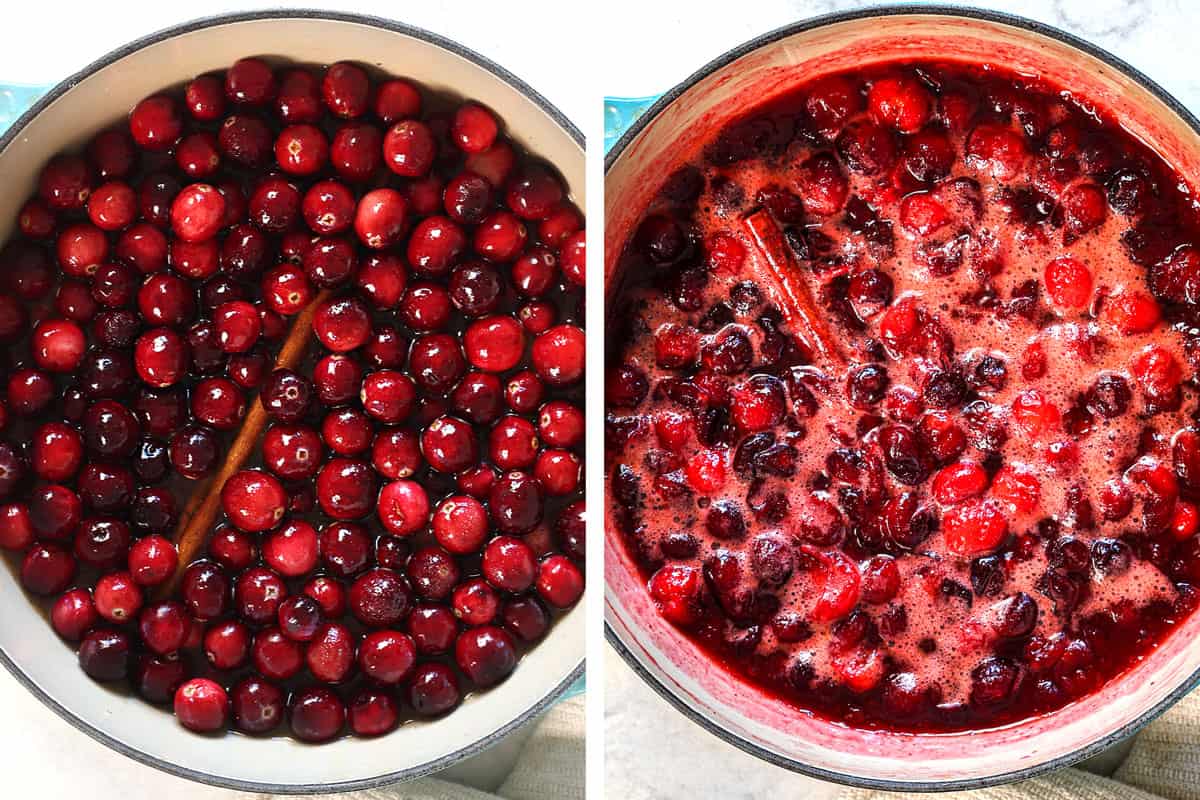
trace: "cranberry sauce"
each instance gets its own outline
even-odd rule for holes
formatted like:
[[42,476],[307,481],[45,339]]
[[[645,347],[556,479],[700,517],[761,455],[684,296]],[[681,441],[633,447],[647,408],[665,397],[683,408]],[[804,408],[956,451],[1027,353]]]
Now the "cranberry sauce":
[[[1194,421],[1200,287],[1197,210],[1186,181],[1106,116],[1056,87],[990,67],[930,63],[822,77],[726,126],[664,186],[622,253],[619,328],[613,334],[606,381],[609,512],[661,613],[735,673],[806,710],[854,725],[928,731],[982,728],[1052,710],[1093,691],[1143,658],[1192,608],[1200,569],[1196,500],[1200,493],[1200,433]],[[839,356],[827,355],[791,305],[808,295]],[[778,233],[782,265],[756,234],[755,220]]]

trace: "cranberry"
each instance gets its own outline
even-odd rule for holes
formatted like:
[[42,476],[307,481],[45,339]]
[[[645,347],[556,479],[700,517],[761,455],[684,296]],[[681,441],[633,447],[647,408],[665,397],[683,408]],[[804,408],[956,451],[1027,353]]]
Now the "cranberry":
[[194,678],[181,685],[174,696],[174,711],[181,724],[194,731],[207,732],[222,729],[228,720],[229,708],[228,698],[224,689],[214,681],[204,678]]
[[149,535],[135,542],[129,552],[128,561],[129,572],[136,583],[142,586],[155,586],[164,582],[174,574],[178,563],[178,555],[174,544],[160,535]]
[[458,472],[476,462],[478,458],[478,445],[473,431],[465,421],[447,416],[436,419],[426,428],[421,438],[421,450],[426,460],[435,470],[451,473]]
[[475,250],[481,257],[494,262],[508,262],[516,258],[524,249],[528,235],[527,229],[516,215],[504,211],[497,211],[489,214],[482,219],[475,231],[473,246]]
[[354,659],[354,638],[347,628],[339,624],[330,623],[321,626],[305,651],[305,660],[309,670],[315,678],[326,683],[340,683],[348,677],[353,667]]
[[330,150],[331,162],[338,173],[343,179],[355,182],[367,181],[383,164],[383,136],[375,126],[367,124],[351,123],[339,128],[335,134]]
[[70,641],[78,641],[98,622],[99,618],[89,592],[85,589],[73,589],[60,596],[51,609],[51,622],[58,635]]
[[385,81],[377,86],[373,103],[373,108],[376,115],[386,123],[390,124],[404,118],[418,117],[421,109],[421,97],[418,89],[409,81],[402,79],[393,79]]
[[128,635],[121,631],[101,628],[93,630],[85,636],[79,648],[78,655],[81,668],[92,679],[101,682],[112,682],[125,679],[129,673],[130,651],[130,641]]
[[275,158],[280,168],[289,175],[302,176],[310,176],[323,169],[329,158],[329,143],[320,129],[310,124],[293,124],[283,129],[275,140],[274,147]]
[[128,573],[110,573],[99,578],[94,589],[94,601],[98,613],[107,620],[118,624],[131,621],[141,609],[143,602],[143,593]]
[[389,129],[383,140],[383,148],[384,160],[391,171],[403,177],[412,178],[422,177],[431,169],[436,154],[437,145],[430,128],[423,123],[413,120],[402,120]]
[[170,462],[176,471],[185,478],[197,480],[212,473],[217,467],[219,455],[219,447],[215,433],[209,429],[201,426],[189,426],[178,432],[171,440],[169,447]]
[[284,693],[275,685],[256,677],[249,677],[237,684],[232,691],[231,702],[234,726],[241,731],[253,734],[269,733],[278,727],[284,716]]
[[351,520],[363,518],[371,511],[375,499],[376,485],[373,471],[365,462],[344,458],[332,458],[318,472],[316,487],[318,501],[326,514],[338,520]]
[[502,629],[491,626],[483,626],[465,631],[459,635],[455,648],[455,660],[464,673],[478,686],[485,687],[497,684],[506,678],[516,666],[517,657],[514,643],[510,635]]
[[581,379],[583,375],[585,358],[585,339],[583,331],[574,325],[559,325],[538,336],[534,341],[531,352],[531,362],[538,375],[549,384],[556,387],[569,385]]
[[428,717],[438,716],[447,712],[457,706],[461,699],[461,694],[457,678],[452,670],[444,664],[433,662],[418,666],[409,683],[408,699],[413,709],[418,715]]
[[[584,588],[584,577],[579,568],[566,557],[561,555],[551,555],[542,561],[538,568],[536,586],[539,596],[549,605],[555,608],[568,608],[576,603],[582,595]],[[487,555],[485,550],[485,564]]]
[[143,609],[139,619],[139,630],[143,643],[153,652],[161,656],[166,656],[179,650],[187,640],[192,621],[181,602],[167,601]]
[[309,742],[319,742],[328,740],[336,736],[345,724],[345,707],[340,699],[330,690],[322,687],[312,687],[297,692],[292,698],[290,704],[290,720],[291,730],[297,738]]
[[377,736],[389,732],[397,725],[399,717],[398,705],[391,695],[377,690],[365,689],[358,692],[351,701],[348,707],[348,722],[353,733],[358,736]]
[[360,396],[364,411],[371,417],[387,424],[395,424],[401,422],[411,414],[414,408],[416,399],[416,390],[412,379],[402,373],[392,370],[379,370],[368,375],[363,381]]
[[266,564],[285,577],[299,577],[311,572],[317,565],[319,552],[317,531],[308,523],[301,520],[290,520],[266,537],[263,543],[263,559]]
[[413,553],[407,565],[408,576],[412,579],[413,587],[417,594],[428,599],[443,599],[450,593],[461,577],[461,572],[455,560],[450,554],[438,547],[431,546],[420,549]]
[[245,625],[235,620],[214,625],[206,631],[203,641],[203,649],[210,664],[217,669],[224,670],[234,669],[244,664],[249,657],[251,634]]
[[387,530],[396,536],[407,536],[423,528],[428,522],[430,511],[429,500],[425,490],[420,484],[406,480],[397,480],[384,486],[378,497],[377,511],[381,521]]
[[349,589],[349,607],[354,616],[365,625],[372,627],[386,627],[394,625],[407,614],[411,605],[411,594],[406,582],[398,573],[385,569],[375,569],[359,577]]
[[132,110],[129,117],[130,132],[138,147],[149,150],[166,150],[179,138],[183,128],[183,120],[179,109],[173,99],[165,95],[155,95],[139,102]]
[[230,477],[221,490],[222,507],[230,521],[240,529],[249,532],[266,531],[275,526],[283,516],[286,506],[287,494],[277,479],[265,472],[257,470],[243,470]]
[[364,345],[370,333],[370,321],[367,309],[357,298],[328,299],[318,307],[313,318],[313,330],[321,344],[331,351],[338,353],[348,352]]

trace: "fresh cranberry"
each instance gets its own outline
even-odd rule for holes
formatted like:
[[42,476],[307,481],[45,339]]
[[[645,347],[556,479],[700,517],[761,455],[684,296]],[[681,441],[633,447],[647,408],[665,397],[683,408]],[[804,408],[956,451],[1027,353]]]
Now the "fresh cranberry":
[[289,710],[291,730],[296,737],[306,742],[320,742],[328,740],[336,736],[345,724],[346,710],[341,700],[329,689],[322,687],[311,687],[298,692],[292,697]]
[[194,678],[181,685],[176,693],[174,701],[174,711],[181,724],[194,731],[205,732],[218,730],[225,726],[229,713],[229,704],[225,690],[214,681],[204,678]]
[[268,473],[257,470],[243,470],[230,477],[221,490],[222,507],[230,521],[240,529],[249,532],[265,531],[275,526],[283,516],[286,507],[287,495],[281,483]]
[[502,681],[515,669],[517,657],[514,643],[510,635],[502,629],[491,626],[483,626],[465,631],[458,638],[455,648],[455,659],[460,668],[476,685],[483,687],[494,685]]
[[84,638],[79,648],[78,655],[80,666],[89,677],[99,682],[113,682],[125,679],[129,674],[131,642],[128,635],[121,631],[101,628],[90,631]]
[[231,694],[231,701],[233,724],[238,730],[253,734],[263,734],[271,732],[282,722],[284,716],[285,694],[273,684],[256,677],[248,677],[235,686]]
[[449,711],[458,705],[461,699],[461,693],[455,673],[446,665],[435,661],[418,666],[409,683],[408,694],[409,703],[418,715],[426,717],[438,716]]
[[317,498],[323,511],[332,518],[340,520],[353,520],[362,518],[370,512],[375,500],[376,485],[373,471],[365,462],[344,458],[332,458],[319,471],[316,484]]
[[89,592],[85,589],[73,589],[60,596],[51,609],[51,622],[58,635],[70,641],[78,641],[100,620]]
[[413,120],[404,120],[395,124],[388,131],[383,140],[383,149],[384,161],[392,172],[407,178],[418,178],[428,173],[436,156],[437,144],[429,127],[423,123]]

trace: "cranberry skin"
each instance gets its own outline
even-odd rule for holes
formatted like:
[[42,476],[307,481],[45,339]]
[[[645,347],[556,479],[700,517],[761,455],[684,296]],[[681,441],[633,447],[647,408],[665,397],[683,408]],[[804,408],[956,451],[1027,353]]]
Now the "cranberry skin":
[[476,578],[460,584],[455,588],[451,600],[454,615],[469,627],[487,624],[494,620],[499,610],[500,600],[496,592],[486,581]]
[[577,566],[567,557],[560,555],[550,555],[539,564],[536,586],[539,596],[550,606],[561,609],[568,608],[574,605],[582,595],[584,588],[584,576]]
[[197,562],[190,565],[185,572],[181,584],[181,594],[190,612],[199,619],[214,619],[225,613],[229,606],[230,594],[230,584],[227,575],[216,565],[204,562]]
[[98,629],[90,632],[84,637],[78,652],[80,666],[89,677],[98,682],[111,682],[124,680],[129,673],[131,644],[128,635],[121,631],[106,629]]
[[288,638],[278,628],[269,628],[259,632],[254,638],[251,650],[251,659],[255,668],[270,680],[285,681],[299,673],[304,666],[304,653],[302,645]]
[[55,391],[54,383],[46,373],[30,369],[16,371],[10,375],[7,386],[7,396],[11,410],[18,415],[30,415],[35,414],[45,408],[53,398]]
[[541,408],[538,417],[538,431],[540,439],[549,445],[565,448],[575,447],[584,441],[584,419],[582,411],[577,407],[564,401],[555,400],[547,403]]
[[508,262],[516,258],[524,249],[528,235],[525,225],[513,214],[505,211],[496,211],[486,216],[479,224],[475,231],[473,242],[474,249],[481,257],[494,262]]
[[50,422],[41,426],[34,435],[32,444],[31,463],[33,470],[38,477],[48,481],[65,481],[74,475],[81,465],[83,456],[83,440],[75,429],[63,423]]
[[370,81],[365,71],[356,65],[345,62],[339,62],[330,66],[326,72],[321,84],[321,93],[325,104],[335,116],[350,119],[364,115],[368,111],[371,89]]
[[214,187],[208,184],[198,183],[184,188],[175,198],[171,207],[171,217],[172,229],[177,237],[187,242],[202,242],[213,238],[222,229],[226,208],[225,197]]
[[181,278],[171,273],[158,273],[147,278],[138,291],[137,304],[139,312],[147,324],[157,326],[178,327],[191,321],[195,314],[196,308],[194,288]]
[[268,161],[272,153],[273,138],[270,130],[261,119],[245,114],[234,114],[225,119],[218,131],[218,141],[224,157],[244,167],[253,169],[263,167]]
[[109,254],[108,241],[103,231],[89,223],[78,223],[66,228],[60,233],[56,242],[56,250],[58,261],[64,272],[69,276],[83,279],[92,277]]
[[317,680],[332,684],[340,683],[348,678],[354,665],[354,637],[347,628],[339,624],[331,623],[322,626],[307,647],[305,658],[309,670]]
[[192,413],[197,420],[218,430],[232,430],[237,427],[245,412],[245,397],[240,388],[228,378],[206,378],[197,384],[192,393]]
[[93,177],[90,167],[82,157],[74,155],[61,155],[55,157],[45,166],[40,174],[38,184],[38,195],[52,211],[62,211],[82,209],[90,195]]
[[24,551],[34,542],[34,532],[27,505],[20,503],[10,503],[0,506],[0,546],[7,550]]
[[254,734],[266,734],[276,729],[284,717],[285,696],[282,690],[267,681],[251,676],[235,686],[231,694],[231,702],[234,727],[243,732]]
[[358,650],[357,662],[362,672],[370,678],[384,685],[395,685],[405,680],[413,671],[416,661],[416,647],[412,638],[406,634],[391,630],[371,632],[364,636]]
[[18,228],[22,236],[31,239],[47,239],[53,234],[56,222],[55,214],[44,201],[35,197],[26,202],[18,216]]
[[434,331],[444,327],[448,324],[452,310],[452,304],[450,296],[446,289],[439,285],[426,282],[418,282],[411,285],[402,297],[399,310],[401,319],[411,329],[418,332]]
[[373,418],[387,424],[395,424],[404,420],[412,413],[416,398],[416,390],[412,379],[402,373],[392,370],[379,370],[368,375],[363,381],[360,396],[364,411]]
[[490,489],[488,505],[493,525],[502,533],[512,535],[520,535],[533,530],[542,519],[543,509],[542,489],[536,480],[526,473],[515,471],[502,475]]
[[169,455],[172,467],[183,477],[193,480],[197,480],[211,474],[217,467],[220,454],[218,441],[216,435],[212,430],[202,426],[194,425],[184,428],[172,437],[169,447]]
[[374,473],[365,462],[346,458],[332,458],[318,472],[316,487],[318,502],[325,513],[334,519],[346,521],[360,519],[371,511],[376,489]]
[[234,63],[226,73],[224,83],[224,92],[229,101],[238,105],[265,105],[277,96],[278,85],[274,72],[266,62],[257,58],[243,58]]
[[421,437],[421,449],[427,463],[434,469],[441,472],[452,473],[458,472],[477,462],[479,454],[477,440],[469,424],[463,420],[448,416],[443,416],[435,420],[426,428]]
[[276,139],[274,149],[276,161],[281,169],[287,174],[304,177],[310,176],[320,171],[328,161],[329,153],[329,144],[321,130],[314,125],[306,124],[296,124],[284,128]]
[[226,105],[223,82],[218,78],[213,76],[201,76],[192,80],[185,88],[185,104],[192,117],[199,121],[210,122],[215,121],[223,115]]
[[501,612],[501,619],[505,629],[523,641],[531,643],[542,639],[550,626],[550,617],[543,605],[535,598],[526,596],[509,600],[504,606]]
[[300,577],[312,571],[317,565],[319,554],[318,534],[311,524],[301,520],[290,520],[268,536],[263,543],[263,558],[267,565],[285,577]]
[[422,463],[422,457],[420,452],[419,437],[411,429],[392,429],[379,433],[372,445],[372,465],[379,474],[388,479],[406,478],[415,473]]
[[346,608],[345,591],[342,583],[336,579],[328,576],[318,576],[307,583],[302,591],[304,595],[310,597],[316,601],[325,617],[334,618],[343,616]]
[[515,669],[517,658],[515,646],[511,636],[501,628],[489,625],[471,629],[460,634],[455,646],[455,660],[459,667],[468,678],[479,687],[484,688],[500,683]]
[[581,288],[586,285],[586,232],[581,230],[567,239],[562,246],[559,253],[561,271],[570,283]]
[[409,81],[402,79],[393,79],[381,83],[377,88],[374,99],[373,108],[375,115],[386,123],[391,124],[403,118],[412,118],[419,115],[421,108],[421,98],[419,90]]
[[82,513],[82,504],[79,496],[65,486],[54,484],[40,486],[29,500],[29,514],[35,535],[41,540],[64,540],[70,537],[79,526]]
[[156,586],[166,581],[175,572],[178,561],[178,555],[174,544],[161,535],[149,535],[135,542],[130,550],[128,560],[129,570],[135,582],[142,586]]
[[371,324],[368,311],[362,302],[355,297],[332,298],[322,303],[317,309],[314,315],[312,325],[316,337],[326,349],[336,353],[344,353],[358,348],[365,344],[370,334]]
[[475,321],[467,329],[462,340],[466,356],[473,366],[485,372],[503,372],[513,368],[519,363],[524,352],[525,343],[523,330],[520,324],[510,316],[492,316]]
[[290,709],[290,724],[293,734],[300,740],[310,742],[322,742],[334,738],[342,729],[345,723],[345,707],[339,698],[330,690],[322,687],[312,687],[296,693],[292,699]]
[[432,519],[432,529],[435,537],[440,545],[450,552],[460,556],[479,551],[482,546],[488,530],[488,518],[486,509],[477,499],[463,494],[447,498],[440,503]]
[[461,577],[461,571],[457,563],[451,555],[439,547],[431,546],[419,549],[411,556],[407,565],[407,572],[418,595],[427,599],[440,600],[449,595]]
[[224,727],[228,719],[229,705],[225,690],[214,681],[204,678],[194,678],[182,684],[176,692],[174,702],[174,711],[181,724],[188,729],[199,732],[209,732],[218,730]]
[[280,176],[268,176],[258,183],[250,197],[248,208],[249,219],[258,228],[268,233],[281,234],[289,230],[298,218],[301,199],[299,190],[296,186]]
[[260,567],[249,569],[238,577],[234,589],[234,600],[240,616],[248,621],[260,624],[265,624],[274,620],[280,604],[288,593],[281,579],[273,571]]
[[419,178],[428,173],[437,154],[437,145],[433,134],[429,127],[421,122],[413,120],[404,120],[392,126],[384,137],[383,142],[384,161],[392,172],[405,178]]
[[406,227],[408,219],[407,201],[400,193],[392,189],[382,188],[366,193],[359,201],[354,220],[355,231],[360,241],[368,247],[374,249],[382,249],[390,247],[398,243]]
[[324,405],[335,406],[349,402],[358,396],[362,377],[362,367],[351,357],[338,354],[324,356],[313,369],[313,381],[316,387],[317,395]]
[[129,122],[130,132],[135,143],[140,147],[147,150],[164,150],[170,147],[181,135],[183,127],[182,115],[174,100],[166,95],[155,95],[139,102],[130,113]]
[[320,92],[320,80],[307,69],[297,68],[287,70],[280,76],[279,89],[275,102],[275,109],[282,121],[287,124],[312,123],[318,122],[322,115]]
[[367,563],[370,556],[371,542],[364,529],[358,525],[346,523],[335,523],[325,527],[321,532],[320,549],[322,561],[328,570],[338,576],[345,577],[359,572]]
[[166,388],[178,382],[187,372],[190,350],[188,344],[179,333],[169,328],[161,327],[145,332],[137,339],[134,349],[134,365],[140,378],[148,385],[158,388]]
[[414,711],[420,716],[433,717],[446,713],[457,706],[462,698],[458,680],[453,671],[445,664],[434,662],[418,666],[409,684],[408,699]]
[[51,622],[57,634],[68,641],[79,641],[85,633],[97,624],[99,618],[89,592],[85,589],[73,589],[60,596],[51,609]]
[[185,644],[191,628],[192,620],[182,603],[169,601],[142,609],[137,626],[143,642],[155,654],[165,656],[176,652]]
[[409,237],[406,252],[408,261],[414,269],[427,276],[438,276],[446,274],[466,248],[467,240],[462,227],[446,216],[430,216],[417,223]]
[[108,182],[98,187],[90,194],[87,205],[88,215],[94,225],[103,230],[111,232],[122,230],[136,220],[139,206],[136,194],[128,184],[121,182]]
[[305,595],[291,596],[281,604],[278,611],[278,621],[281,632],[291,640],[301,642],[311,641],[316,635],[322,624],[322,614],[320,605],[312,598]]
[[101,577],[95,585],[93,599],[98,613],[108,621],[118,624],[131,621],[141,608],[143,601],[143,592],[133,581],[129,573],[111,573]]
[[368,180],[382,166],[382,148],[383,136],[376,126],[363,123],[352,123],[341,126],[335,134],[331,147],[331,162],[340,177],[351,182],[360,182]]
[[220,525],[210,538],[208,548],[209,554],[228,570],[238,572],[247,568],[257,559],[258,552],[252,536],[228,525]]
[[582,378],[585,365],[585,334],[579,327],[564,324],[556,326],[535,339],[531,351],[531,362],[538,375],[549,384],[556,387],[573,384]]
[[282,519],[287,505],[287,494],[280,482],[269,474],[260,470],[242,470],[231,477],[222,488],[221,495],[222,507],[226,515],[235,526],[247,532],[259,532],[271,529]]
[[326,415],[322,422],[321,437],[334,453],[345,456],[357,455],[363,452],[371,445],[373,430],[370,420],[363,412],[350,408],[335,410]]
[[407,480],[398,480],[384,486],[378,498],[377,513],[385,528],[395,536],[408,536],[424,528],[428,522],[430,513],[429,498],[424,488],[416,482]]
[[115,519],[97,518],[90,518],[82,522],[74,539],[74,553],[81,562],[102,569],[122,566],[127,559],[131,538],[129,526],[123,521]]
[[526,220],[538,221],[547,219],[561,203],[564,197],[561,181],[543,166],[533,165],[526,168],[509,182],[504,203],[519,217]]
[[388,694],[378,690],[364,689],[355,694],[348,707],[348,720],[351,730],[355,735],[365,737],[382,735],[394,729],[398,723],[399,713],[397,702]]
[[311,382],[301,374],[287,369],[276,369],[268,378],[260,394],[260,400],[264,408],[272,419],[286,423],[297,423],[304,418],[312,404],[314,388]]
[[34,360],[39,368],[53,372],[72,372],[77,369],[82,360],[86,344],[86,339],[83,332],[75,322],[60,319],[44,321],[38,324],[33,333],[31,348]]
[[522,540],[509,536],[500,536],[491,540],[484,550],[482,562],[482,571],[489,583],[498,589],[515,594],[523,592],[530,588],[534,583],[538,570],[533,550]]
[[350,588],[348,598],[350,610],[358,621],[370,627],[387,627],[395,624],[405,617],[411,606],[411,592],[407,583],[401,575],[389,569],[374,569],[359,577]]
[[284,425],[271,425],[264,436],[262,446],[264,463],[273,473],[287,480],[304,480],[315,476],[320,467],[324,449],[319,435],[312,429],[304,426]]

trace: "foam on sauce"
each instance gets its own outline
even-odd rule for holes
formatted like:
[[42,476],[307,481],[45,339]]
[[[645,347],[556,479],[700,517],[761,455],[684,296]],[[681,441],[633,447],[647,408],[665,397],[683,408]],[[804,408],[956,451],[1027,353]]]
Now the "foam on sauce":
[[[751,543],[759,532],[780,530],[798,546],[811,539],[804,530],[828,519],[811,513],[813,496],[838,504],[838,483],[828,488],[826,459],[835,446],[870,451],[880,422],[893,422],[885,401],[870,411],[853,408],[846,397],[846,373],[830,375],[832,391],[819,393],[815,415],[788,417],[776,433],[792,428],[799,456],[792,477],[767,477],[759,496],[778,489],[789,499],[783,519],[763,521],[747,508],[752,479],[730,467],[728,480],[716,494],[666,495],[655,488],[655,474],[680,469],[701,445],[692,440],[682,460],[666,456],[654,433],[655,414],[680,407],[655,390],[660,380],[696,372],[665,369],[655,363],[654,332],[667,322],[704,326],[704,313],[723,302],[734,311],[731,319],[701,335],[701,352],[735,324],[751,336],[757,366],[768,334],[758,322],[773,299],[768,267],[740,224],[765,186],[783,186],[797,192],[797,166],[812,154],[832,151],[829,145],[798,138],[779,151],[727,165],[702,164],[705,188],[689,217],[697,243],[721,234],[736,236],[748,255],[736,274],[709,268],[700,312],[683,313],[658,283],[634,279],[619,302],[636,313],[631,335],[618,343],[619,362],[646,372],[651,392],[635,412],[646,417],[648,433],[609,449],[608,464],[628,464],[639,474],[644,505],[628,538],[648,574],[663,561],[701,566],[712,553],[724,550],[740,561],[746,591],[775,595],[780,616],[792,613],[806,621],[812,633],[801,641],[783,642],[769,620],[751,634],[716,611],[692,632],[723,662],[802,705],[858,724],[947,729],[993,724],[1054,706],[1032,688],[1042,674],[1023,683],[1025,695],[1015,707],[971,710],[972,671],[984,659],[1001,653],[1019,662],[1022,642],[998,641],[995,632],[1012,597],[1021,591],[1038,601],[1036,636],[1080,638],[1084,621],[1120,608],[1170,607],[1179,594],[1174,581],[1154,562],[1137,556],[1125,572],[1103,572],[1089,565],[1083,599],[1067,612],[1057,611],[1044,583],[1052,540],[1070,536],[1088,545],[1098,538],[1137,539],[1133,517],[1107,521],[1101,514],[1101,486],[1122,477],[1144,452],[1147,428],[1166,438],[1190,424],[1196,394],[1186,380],[1178,411],[1149,408],[1130,365],[1149,344],[1163,347],[1190,376],[1183,334],[1164,322],[1148,333],[1126,334],[1116,329],[1105,312],[1105,299],[1127,292],[1151,293],[1146,271],[1120,242],[1132,221],[1110,209],[1103,224],[1067,244],[1053,214],[1031,224],[1013,221],[1002,194],[1035,186],[1050,195],[1083,179],[1058,184],[1037,177],[1045,158],[1026,157],[1019,177],[1001,180],[984,165],[964,160],[966,130],[949,133],[955,156],[951,174],[937,186],[968,178],[979,183],[980,214],[952,221],[930,236],[919,236],[900,225],[902,199],[912,192],[895,189],[890,171],[881,178],[850,173],[849,197],[865,199],[879,220],[892,222],[893,252],[847,227],[844,211],[823,219],[807,215],[804,228],[827,236],[824,258],[802,274],[814,297],[824,297],[830,280],[874,267],[890,275],[894,288],[890,307],[913,302],[938,321],[952,338],[955,363],[971,365],[987,354],[1004,359],[1007,375],[1003,388],[978,387],[968,400],[983,400],[1002,412],[1009,438],[993,453],[970,444],[954,461],[996,462],[1029,468],[1041,481],[1040,501],[1029,514],[1005,509],[1010,534],[998,552],[1005,555],[1006,574],[1001,591],[989,596],[946,594],[944,584],[972,588],[970,559],[950,551],[940,528],[912,550],[865,547],[848,532],[840,544],[817,543],[816,551],[844,549],[858,562],[879,551],[895,555],[901,578],[898,594],[885,604],[858,604],[879,629],[878,650],[890,673],[909,672],[936,703],[909,723],[890,716],[875,689],[860,693],[821,682],[839,673],[838,621],[812,621],[821,593],[821,572],[799,565],[780,587],[763,587],[751,572]],[[1010,413],[1017,396],[1035,388],[1063,414],[1077,407],[1099,374],[1122,375],[1133,392],[1128,411],[1110,419],[1095,414],[1088,434],[1071,436],[1059,426],[1039,436],[1023,430]],[[892,389],[905,385],[919,395],[939,360],[892,353],[878,358],[882,314],[875,314],[857,330],[833,322],[851,367],[879,360],[887,367]],[[1046,264],[1065,254],[1087,265],[1093,277],[1093,304],[1065,313],[1046,302]],[[1050,93],[1038,98],[1049,110],[1049,127],[1065,120],[1098,131],[1147,160],[1151,156],[1110,125],[1102,126]],[[750,529],[737,541],[715,539],[705,530],[705,513],[720,499],[738,504]],[[927,244],[948,242],[962,235],[963,264],[949,275],[934,272],[916,251]],[[698,554],[671,560],[660,549],[666,538],[684,531],[700,539]],[[929,479],[918,487],[904,486],[884,470],[884,496],[915,490],[938,517],[944,512],[930,496]],[[1034,314],[998,312],[1033,285],[1040,290]],[[747,279],[757,285],[764,301],[746,309],[729,299]],[[1041,347],[1047,367],[1043,376],[1023,377],[1022,365],[1031,346]],[[802,108],[805,91],[757,114],[777,118]],[[786,677],[798,661],[809,665],[817,687],[798,688]],[[1001,271],[984,280],[974,258],[981,253],[1000,259]],[[1146,457],[1170,465],[1170,446],[1161,442]],[[904,628],[882,622],[896,607],[903,608]],[[1093,522],[1077,518],[1080,495],[1094,511]],[[714,447],[730,461],[745,433],[737,433],[731,447]],[[1012,81],[994,70],[986,77],[968,74],[964,80]],[[1048,453],[1064,444],[1078,452],[1060,459]],[[751,369],[729,380],[732,386],[761,370]],[[945,413],[962,425],[962,405]],[[647,266],[627,254],[629,263],[645,271]],[[885,419],[862,423],[874,413]],[[613,409],[618,418],[633,412]]]

